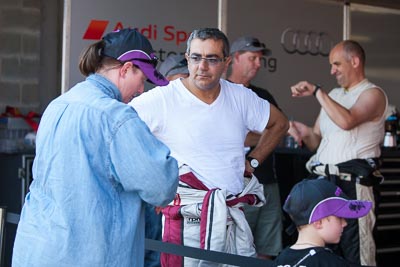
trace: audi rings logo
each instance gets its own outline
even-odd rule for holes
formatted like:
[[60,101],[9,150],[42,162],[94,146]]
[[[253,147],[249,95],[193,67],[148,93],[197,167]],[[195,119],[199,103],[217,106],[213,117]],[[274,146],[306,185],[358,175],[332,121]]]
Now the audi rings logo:
[[286,52],[292,54],[297,53],[301,55],[309,54],[315,56],[319,55],[324,56],[328,56],[330,51],[333,46],[333,42],[331,38],[328,34],[329,33],[321,32],[297,30],[291,28],[287,28],[281,35],[281,44]]

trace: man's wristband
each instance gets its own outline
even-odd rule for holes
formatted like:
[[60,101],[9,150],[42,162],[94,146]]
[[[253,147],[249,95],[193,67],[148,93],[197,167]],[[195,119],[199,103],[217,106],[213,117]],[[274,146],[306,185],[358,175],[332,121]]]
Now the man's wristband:
[[316,95],[317,91],[321,89],[321,86],[319,84],[315,84],[315,89],[313,93],[314,97],[316,97]]

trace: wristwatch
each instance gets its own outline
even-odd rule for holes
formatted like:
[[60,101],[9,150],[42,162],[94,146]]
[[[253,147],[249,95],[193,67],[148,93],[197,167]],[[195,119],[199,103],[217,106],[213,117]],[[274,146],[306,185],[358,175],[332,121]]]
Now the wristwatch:
[[259,165],[259,161],[256,159],[249,156],[245,159],[247,159],[249,161],[250,165],[253,169],[256,169]]

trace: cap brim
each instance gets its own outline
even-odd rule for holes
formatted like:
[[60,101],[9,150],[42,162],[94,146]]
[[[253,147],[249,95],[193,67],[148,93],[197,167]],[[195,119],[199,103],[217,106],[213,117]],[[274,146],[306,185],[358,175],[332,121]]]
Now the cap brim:
[[254,52],[261,51],[264,56],[268,56],[271,55],[271,50],[267,49],[268,48],[253,47],[249,47],[245,50],[247,51],[251,51]]
[[309,223],[311,223],[332,215],[342,218],[359,218],[364,216],[368,214],[372,207],[372,202],[368,201],[352,200],[347,200],[343,198],[339,197],[334,197],[323,200],[319,203],[313,210],[310,216]]
[[148,79],[150,83],[160,86],[164,86],[169,84],[169,82],[155,67],[151,64],[145,63],[141,61],[136,60],[132,60],[133,63],[140,68],[145,75]]
[[232,55],[233,54],[237,52],[242,51],[256,52],[261,51],[264,56],[269,56],[273,53],[272,52],[270,49],[259,47],[250,46],[242,49],[232,49],[230,54]]
[[117,59],[121,61],[131,61],[142,70],[146,77],[148,78],[149,82],[159,86],[163,86],[168,84],[169,82],[155,67],[152,63],[148,63],[147,62],[142,60],[147,60],[151,61],[152,59],[156,59],[156,58],[153,53],[149,55],[145,52],[140,50],[130,50],[119,56]]

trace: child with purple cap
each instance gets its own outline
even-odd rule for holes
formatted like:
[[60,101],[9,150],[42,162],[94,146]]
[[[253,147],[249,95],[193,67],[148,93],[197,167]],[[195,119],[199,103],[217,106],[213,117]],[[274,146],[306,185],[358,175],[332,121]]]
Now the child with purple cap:
[[345,219],[361,218],[369,213],[372,207],[372,202],[368,201],[353,200],[349,200],[339,187],[327,180],[323,179],[304,179],[293,187],[283,206],[284,211],[288,213],[298,230],[298,238],[295,244],[283,250],[275,260],[275,266],[282,267],[306,266],[309,267],[321,266],[328,267],[361,266],[356,264],[351,264],[341,257],[333,253],[330,249],[325,247],[326,244],[335,244],[339,243],[344,227],[348,224]]

